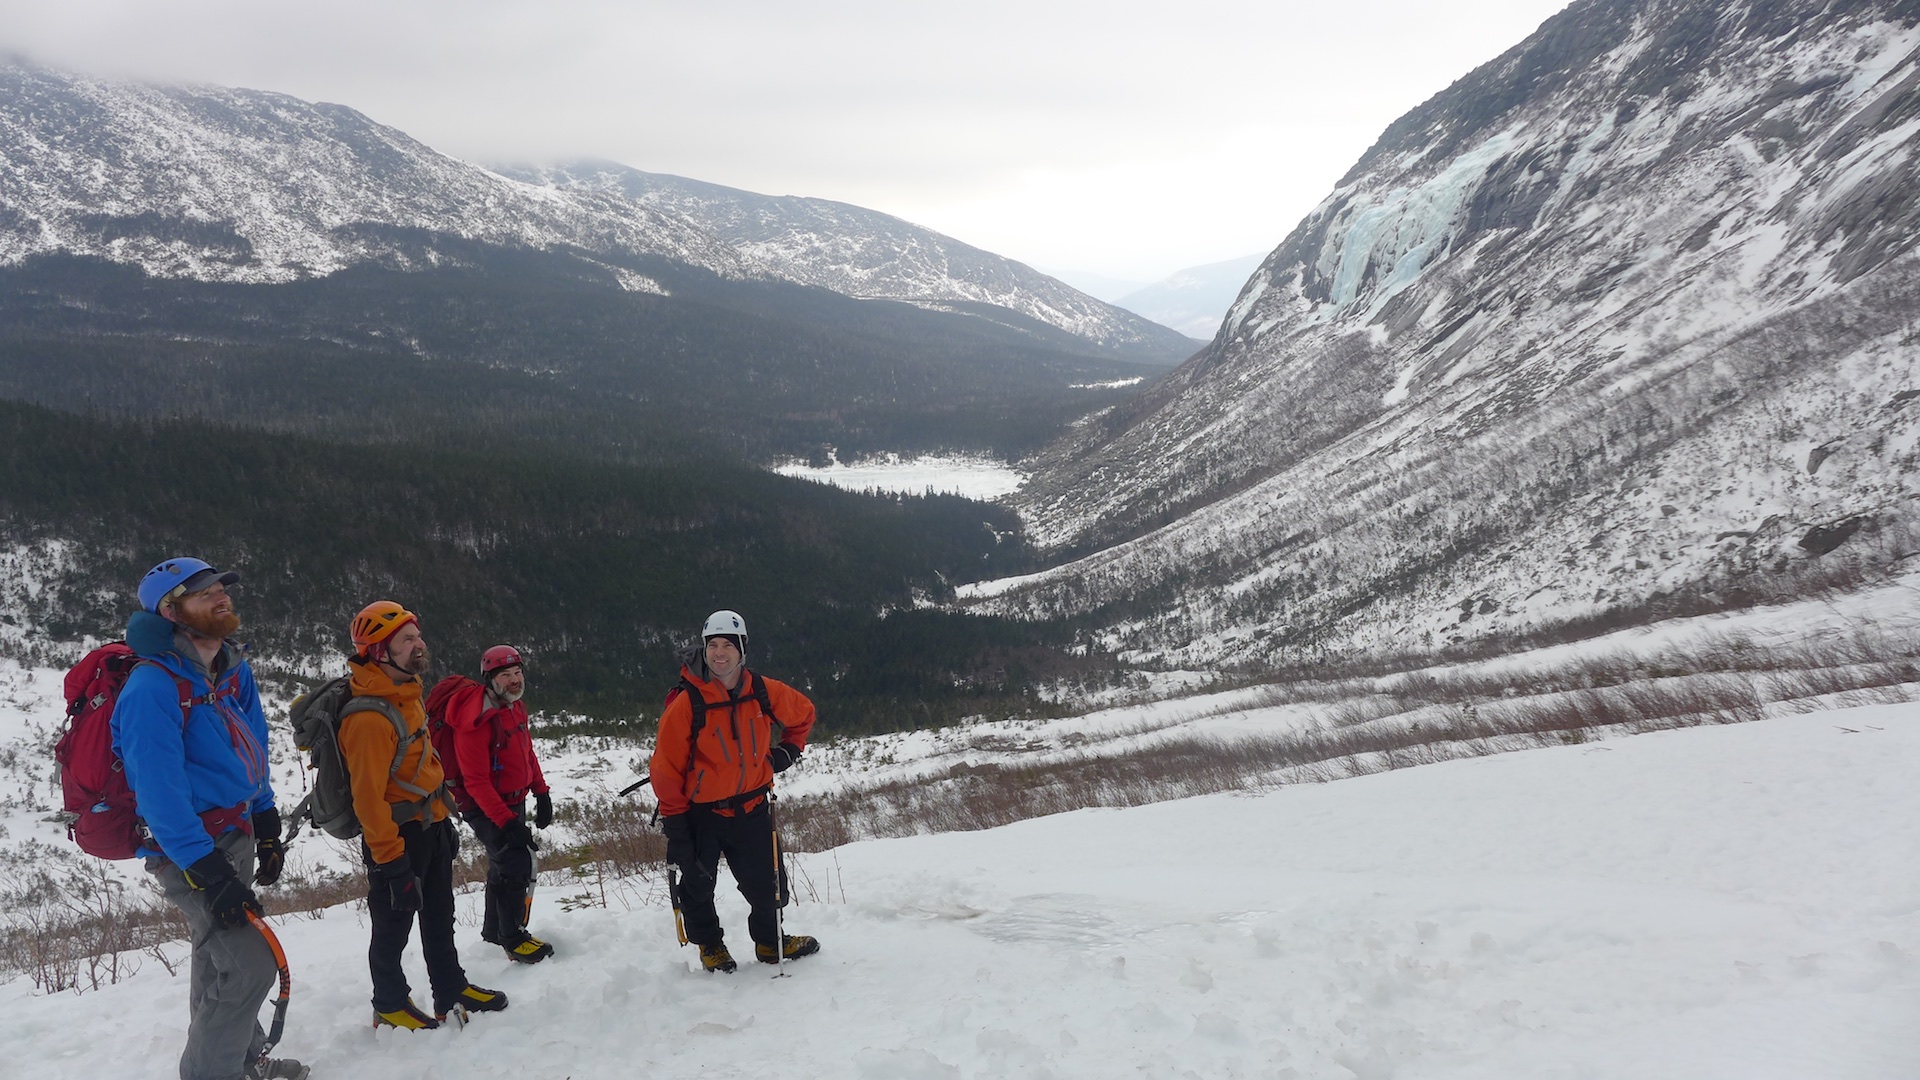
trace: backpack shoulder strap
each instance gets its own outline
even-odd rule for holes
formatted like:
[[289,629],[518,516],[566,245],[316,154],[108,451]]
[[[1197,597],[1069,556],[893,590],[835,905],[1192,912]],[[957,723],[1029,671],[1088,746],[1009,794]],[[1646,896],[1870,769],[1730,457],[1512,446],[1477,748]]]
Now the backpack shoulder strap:
[[[407,752],[420,735],[420,731],[409,731],[404,716],[387,699],[371,696],[358,696],[347,701],[340,710],[341,718],[361,712],[376,712],[387,718],[394,727],[397,741],[394,756],[389,769],[389,779],[411,793],[423,797],[431,793],[411,783],[398,779],[397,774]],[[425,753],[415,772],[415,780],[425,765]]]
[[705,724],[705,715],[709,708],[709,704],[699,690],[697,686],[683,677],[674,689],[687,696],[692,710],[691,731],[695,738]]
[[690,798],[692,788],[697,742],[705,723],[709,706],[697,686],[683,676],[675,689],[686,696],[690,704],[691,712],[686,766],[683,772],[683,782]]
[[772,706],[767,688],[766,679],[757,673],[749,671],[748,674],[752,676],[754,687],[753,696],[761,707],[763,714],[777,726],[783,727],[777,717]]
[[173,682],[176,688],[176,694],[181,711],[181,720],[183,728],[187,722],[192,708],[195,704],[210,702],[218,695],[217,691],[201,697],[194,695],[191,683],[163,664],[153,660],[142,657],[131,666],[128,673],[130,679],[132,670],[142,666],[150,666],[161,671]]
[[[404,716],[389,700],[373,696],[358,696],[348,699],[337,712],[338,720],[360,712],[375,712],[385,717],[394,726],[397,742],[388,777],[391,782],[416,797],[412,800],[392,804],[393,821],[400,823],[426,816],[434,798],[446,799],[447,785],[443,783],[435,789],[427,789],[415,783],[424,769],[428,756],[434,753],[430,737],[411,779],[402,781],[397,775],[406,754],[413,743],[427,733],[428,725],[422,724],[418,731],[409,731]],[[313,796],[310,792],[302,807],[311,801]]]

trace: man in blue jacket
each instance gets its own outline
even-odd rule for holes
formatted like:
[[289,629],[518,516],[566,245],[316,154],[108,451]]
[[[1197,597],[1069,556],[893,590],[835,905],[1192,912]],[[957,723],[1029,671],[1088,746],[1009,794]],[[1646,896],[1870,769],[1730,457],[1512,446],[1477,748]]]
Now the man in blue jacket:
[[255,683],[240,647],[226,638],[241,624],[226,589],[239,575],[220,572],[199,559],[181,557],[162,562],[147,573],[137,589],[142,610],[130,618],[126,641],[143,661],[128,676],[112,715],[114,742],[149,838],[139,852],[167,898],[181,910],[191,931],[190,1025],[179,1068],[181,1080],[305,1080],[310,1070],[291,1059],[263,1060],[259,1010],[276,979],[277,966],[270,947],[247,917],[261,908],[249,884],[270,885],[279,878],[284,857],[279,816],[268,780],[267,727]]

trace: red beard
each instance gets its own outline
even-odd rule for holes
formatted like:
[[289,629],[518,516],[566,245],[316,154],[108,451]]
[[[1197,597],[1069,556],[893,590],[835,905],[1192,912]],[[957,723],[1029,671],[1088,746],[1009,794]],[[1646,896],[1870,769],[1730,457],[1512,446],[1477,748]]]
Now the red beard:
[[241,621],[237,614],[230,610],[223,613],[210,611],[199,616],[176,610],[175,621],[194,635],[206,639],[224,639],[240,627]]

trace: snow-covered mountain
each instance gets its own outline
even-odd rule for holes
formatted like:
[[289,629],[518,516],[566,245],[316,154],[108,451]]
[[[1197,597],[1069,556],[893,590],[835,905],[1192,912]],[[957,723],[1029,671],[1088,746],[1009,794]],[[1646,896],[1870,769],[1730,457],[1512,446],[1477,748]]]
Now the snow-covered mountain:
[[1410,647],[1588,617],[1624,618],[1665,597],[1726,604],[1785,582],[1840,582],[1911,555],[1920,471],[1920,257],[1920,6],[1892,0],[1579,0],[1529,38],[1398,120],[1251,277],[1213,343],[1143,398],[1081,426],[1016,498],[1041,543],[1080,557],[1040,576],[974,589],[985,609],[1024,613],[1102,612],[1110,642],[1162,656],[1263,656],[1366,644]]
[[900,300],[932,308],[983,313],[981,306],[1004,309],[1119,350],[1183,356],[1198,345],[1135,313],[1103,302],[1024,265],[884,213],[830,200],[795,196],[771,196],[607,162],[584,162],[548,167],[499,167],[503,174],[565,192],[596,192],[618,196],[639,206],[688,219],[732,245],[747,259],[786,278],[856,297]]
[[661,256],[734,277],[763,273],[730,247],[677,216],[639,208],[588,192],[562,192],[510,180],[446,156],[345,106],[311,103],[280,94],[212,86],[157,86],[90,78],[31,64],[19,58],[0,58],[0,266],[45,253],[79,254],[139,265],[155,276],[238,282],[280,282],[325,275],[368,260],[434,259],[418,242],[422,234],[443,234],[500,245]]
[[1115,301],[1117,305],[1191,337],[1210,340],[1216,333],[1227,312],[1238,297],[1248,277],[1264,260],[1259,254],[1182,269],[1162,280],[1130,292]]
[[777,199],[611,166],[540,174],[537,182],[515,179],[448,157],[345,106],[312,103],[276,93],[211,86],[157,86],[91,78],[0,55],[0,267],[45,254],[92,256],[137,265],[157,277],[270,284],[323,276],[368,261],[410,270],[459,261],[463,256],[435,237],[604,258],[625,287],[650,292],[667,291],[632,266],[633,259],[662,258],[735,279],[789,280],[859,297],[901,300],[1032,330],[1034,322],[1139,360],[1169,364],[1192,353],[1195,343],[1023,266],[883,214],[818,199]]

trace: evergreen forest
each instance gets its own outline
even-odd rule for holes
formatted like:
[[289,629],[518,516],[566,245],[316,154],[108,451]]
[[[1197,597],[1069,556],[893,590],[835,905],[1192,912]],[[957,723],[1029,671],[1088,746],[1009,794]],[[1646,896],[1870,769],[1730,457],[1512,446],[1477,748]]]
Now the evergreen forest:
[[[1000,308],[984,317],[890,301],[864,301],[789,282],[727,279],[678,263],[634,257],[624,267],[576,254],[505,249],[424,233],[413,238],[422,270],[367,263],[330,275],[275,286],[151,278],[138,268],[70,256],[42,256],[0,270],[0,396],[72,411],[155,417],[190,416],[329,439],[430,440],[436,445],[545,444],[612,460],[647,462],[720,456],[742,461],[964,449],[1015,458],[1039,448],[1081,415],[1129,397],[1133,391],[1098,384],[1155,377],[1183,357],[1123,356]],[[622,275],[645,277],[668,295],[622,288]]]
[[371,599],[395,598],[420,614],[441,673],[473,670],[484,647],[505,640],[528,652],[531,703],[537,711],[574,713],[601,731],[648,725],[679,672],[673,656],[712,608],[734,607],[750,620],[749,665],[807,690],[819,703],[824,731],[850,734],[938,724],[976,713],[1017,716],[1042,707],[1032,691],[1039,678],[1100,667],[1098,660],[1069,654],[1071,628],[957,615],[927,607],[959,581],[1023,571],[1032,565],[1009,510],[953,496],[879,496],[847,492],[723,460],[635,466],[541,448],[488,451],[326,441],[198,421],[85,417],[16,402],[0,402],[0,449],[13,467],[0,495],[0,520],[13,543],[63,538],[79,550],[26,617],[52,638],[116,637],[133,609],[132,586],[150,564],[173,553],[195,553],[244,575],[235,592],[257,666],[268,672],[339,671],[349,617]]

